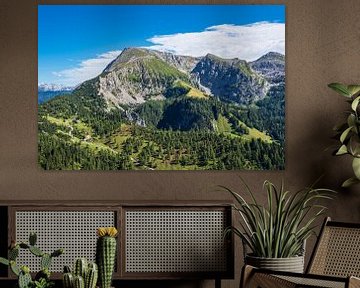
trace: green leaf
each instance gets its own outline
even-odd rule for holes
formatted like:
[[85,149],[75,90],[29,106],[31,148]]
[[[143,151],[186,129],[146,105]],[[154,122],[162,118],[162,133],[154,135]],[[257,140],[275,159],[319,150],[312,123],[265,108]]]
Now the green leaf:
[[360,96],[356,97],[352,102],[351,107],[353,111],[356,111],[357,108],[360,100]]
[[356,134],[355,134],[351,136],[349,142],[347,146],[348,148],[348,150],[353,156],[358,157],[360,156],[360,139],[358,135]]
[[353,127],[349,127],[345,130],[344,130],[340,137],[341,144],[342,142],[343,144],[346,139],[348,135],[352,128]]
[[353,170],[356,177],[356,178],[360,180],[360,158],[355,157],[353,160],[352,165]]
[[350,91],[349,93],[348,89],[347,85],[346,85],[339,83],[332,83],[327,86],[343,96],[350,98],[351,96]]
[[353,178],[350,178],[343,182],[342,187],[347,188],[353,185],[360,183],[360,180],[355,177],[351,177]]
[[338,150],[335,155],[343,155],[348,153],[348,149],[347,149],[346,145],[342,145]]
[[349,91],[350,96],[353,96],[360,92],[360,85],[348,85],[347,87],[348,93]]
[[0,257],[0,263],[5,265],[9,265],[9,260],[2,257]]
[[355,115],[351,113],[351,115],[350,113],[347,119],[347,123],[349,127],[354,126],[355,126],[356,122],[356,117]]

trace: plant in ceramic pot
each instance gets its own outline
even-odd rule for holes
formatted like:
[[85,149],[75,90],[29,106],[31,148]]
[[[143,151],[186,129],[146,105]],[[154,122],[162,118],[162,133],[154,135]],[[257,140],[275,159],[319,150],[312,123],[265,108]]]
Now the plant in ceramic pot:
[[304,263],[304,243],[314,231],[316,225],[316,221],[324,212],[326,207],[317,203],[323,199],[331,199],[334,191],[327,189],[322,189],[306,188],[294,193],[285,190],[282,184],[280,188],[275,187],[270,181],[265,181],[264,186],[267,196],[267,201],[266,205],[261,205],[258,201],[249,187],[245,184],[246,192],[252,201],[246,201],[244,197],[230,189],[226,187],[220,186],[233,196],[236,202],[233,206],[240,216],[239,227],[229,227],[226,232],[232,232],[241,238],[245,247],[248,247],[251,252],[245,255],[245,263],[256,267],[274,270],[297,272],[303,273]]
[[350,109],[347,113],[347,118],[345,122],[338,125],[333,129],[338,133],[337,138],[339,139],[340,143],[339,147],[334,151],[334,155],[340,156],[341,155],[349,155],[353,158],[352,165],[354,176],[346,180],[341,186],[346,187],[356,184],[360,183],[360,109],[359,105],[360,99],[360,85],[346,85],[338,83],[332,83],[328,85],[328,86],[342,96],[346,97],[347,101],[350,105]]

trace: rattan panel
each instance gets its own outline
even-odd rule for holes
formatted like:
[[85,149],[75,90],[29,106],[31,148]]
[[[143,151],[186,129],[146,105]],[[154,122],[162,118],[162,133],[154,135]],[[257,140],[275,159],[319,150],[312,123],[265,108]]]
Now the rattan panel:
[[[77,257],[85,257],[90,260],[95,260],[96,236],[96,228],[104,226],[115,226],[115,211],[16,211],[16,241],[28,241],[29,232],[35,231],[38,236],[38,246],[44,251],[50,253],[59,248],[65,248],[65,253],[53,261],[51,268],[51,272],[62,272],[64,265],[71,265]],[[39,271],[39,258],[34,256],[27,251],[21,251],[18,259],[19,263],[25,263],[30,267],[31,271]]]
[[126,252],[125,268],[125,272],[151,273],[156,272],[221,272],[226,271],[226,251],[223,237],[223,233],[226,223],[225,215],[224,211],[211,211],[199,210],[195,211],[183,210],[140,210],[138,211],[126,211],[125,216],[126,225],[125,230],[125,248]]
[[349,228],[345,227],[326,227],[323,233],[322,240],[320,244],[313,264],[310,270],[311,273],[324,275],[339,276],[353,276],[360,277],[360,229]]
[[276,277],[283,279],[295,284],[294,287],[308,287],[337,288],[346,288],[345,281],[342,282],[329,280],[310,278],[305,278],[293,276],[281,276],[277,275]]

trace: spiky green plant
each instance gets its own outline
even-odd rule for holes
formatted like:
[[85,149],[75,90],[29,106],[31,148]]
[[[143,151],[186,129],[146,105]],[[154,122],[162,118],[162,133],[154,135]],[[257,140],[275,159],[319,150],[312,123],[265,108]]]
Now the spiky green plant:
[[239,228],[234,226],[226,229],[226,233],[232,232],[241,238],[244,244],[248,246],[252,252],[252,256],[270,258],[286,258],[301,255],[302,249],[304,242],[314,232],[316,220],[324,213],[326,207],[318,204],[318,200],[327,199],[331,199],[334,191],[327,189],[322,189],[306,188],[294,193],[284,190],[283,182],[279,190],[269,181],[264,181],[264,188],[267,194],[267,205],[263,207],[256,199],[253,193],[247,184],[243,181],[246,192],[250,197],[251,201],[246,201],[243,196],[226,187],[220,186],[230,193],[237,202],[232,206],[240,214]]
[[96,259],[99,270],[99,284],[100,288],[110,288],[111,286],[112,276],[114,269],[116,254],[116,241],[117,231],[115,227],[108,227],[104,228],[98,228],[97,233],[99,237],[97,240],[96,255]]
[[334,127],[334,131],[338,134],[337,137],[340,142],[340,146],[334,151],[334,155],[338,156],[345,155],[349,155],[353,157],[352,162],[352,166],[354,174],[354,177],[352,177],[343,182],[342,187],[348,187],[352,185],[360,183],[360,85],[346,85],[338,83],[332,83],[327,86],[339,94],[347,98],[347,102],[350,104],[350,108],[347,114],[347,118],[345,122],[338,125]]

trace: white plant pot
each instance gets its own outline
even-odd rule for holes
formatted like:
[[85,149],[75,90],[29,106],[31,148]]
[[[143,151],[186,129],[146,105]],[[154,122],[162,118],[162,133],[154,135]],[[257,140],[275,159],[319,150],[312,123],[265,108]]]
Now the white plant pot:
[[252,266],[259,268],[272,270],[277,271],[295,272],[299,273],[303,273],[304,271],[304,256],[298,256],[286,258],[271,258],[255,257],[250,255],[246,255],[245,259],[245,263]]

